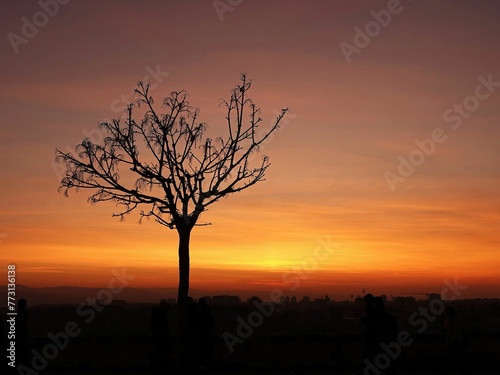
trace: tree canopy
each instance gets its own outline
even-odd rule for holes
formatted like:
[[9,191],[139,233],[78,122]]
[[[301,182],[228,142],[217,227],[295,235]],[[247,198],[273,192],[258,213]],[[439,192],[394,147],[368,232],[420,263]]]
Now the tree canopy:
[[[209,206],[228,194],[241,191],[263,180],[270,163],[266,155],[254,167],[250,165],[252,156],[279,126],[288,109],[282,109],[271,126],[263,131],[257,131],[262,122],[260,110],[248,96],[252,83],[243,73],[240,84],[231,91],[229,99],[221,99],[221,103],[225,108],[225,118],[227,125],[227,134],[213,139],[204,136],[208,126],[199,120],[199,109],[191,106],[188,101],[188,94],[184,91],[173,91],[162,103],[163,112],[159,112],[155,107],[149,84],[140,81],[135,91],[136,102],[127,106],[123,118],[100,122],[99,127],[106,136],[101,144],[96,144],[86,138],[76,147],[77,155],[56,150],[56,160],[65,164],[66,173],[59,188],[67,196],[71,189],[79,190],[88,189],[92,191],[88,201],[94,203],[108,201],[115,202],[120,210],[112,215],[122,217],[140,207],[141,218],[152,218],[171,229],[190,229],[197,224],[200,214]],[[143,110],[142,118],[136,120],[134,116],[139,109]]]

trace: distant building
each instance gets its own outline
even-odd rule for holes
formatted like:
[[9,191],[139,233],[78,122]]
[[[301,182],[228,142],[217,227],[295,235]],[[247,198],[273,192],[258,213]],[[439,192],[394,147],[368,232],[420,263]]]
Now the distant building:
[[210,296],[204,296],[200,298],[206,299],[205,300],[208,304],[212,303],[212,297]]
[[441,299],[441,294],[439,293],[431,293],[428,295],[429,301],[436,300],[441,300],[442,298]]
[[247,303],[251,303],[250,304],[255,302],[259,303],[263,301],[262,300],[260,297],[257,296],[253,296],[247,299]]
[[280,300],[280,303],[283,304],[289,304],[290,302],[290,297],[286,296],[282,296]]
[[365,304],[365,300],[364,297],[360,297],[359,294],[355,299],[355,301],[354,301],[356,305],[363,305]]
[[412,308],[415,306],[416,300],[414,297],[409,296],[405,296],[395,297],[393,295],[392,300],[393,304],[400,308],[404,308],[402,309],[408,308]]
[[302,301],[301,299],[301,303],[307,304],[310,303],[310,297],[308,296],[303,296]]
[[400,296],[398,297],[393,297],[392,300],[393,302],[400,303],[415,303],[416,300],[415,297],[407,296]]
[[317,299],[315,299],[315,303],[318,305],[329,305],[331,301],[327,294],[324,298],[323,295],[321,298]]
[[216,296],[212,296],[212,303],[215,304],[220,304],[224,305],[237,304],[241,303],[240,299],[238,296],[224,295],[220,295]]
[[292,296],[290,300],[291,304],[296,304],[297,302],[297,298],[294,296]]

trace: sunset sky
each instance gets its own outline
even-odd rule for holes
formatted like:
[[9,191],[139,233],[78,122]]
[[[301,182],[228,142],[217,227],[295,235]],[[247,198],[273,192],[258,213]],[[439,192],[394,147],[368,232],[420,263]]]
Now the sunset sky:
[[[200,120],[209,124],[209,134],[225,134],[224,111],[218,100],[228,96],[244,71],[253,82],[250,95],[261,110],[267,127],[282,107],[291,109],[280,131],[262,150],[272,161],[265,181],[215,204],[200,217],[213,225],[194,229],[191,245],[191,287],[205,291],[266,293],[277,287],[289,295],[327,295],[336,300],[367,291],[398,295],[420,292],[440,292],[451,279],[469,287],[460,297],[500,297],[500,4],[495,1],[297,1],[246,0],[234,6],[225,0],[68,2],[49,9],[53,14],[46,17],[40,1],[3,2],[0,14],[1,55],[0,198],[0,265],[17,264],[18,284],[36,287],[60,285],[106,287],[113,269],[125,268],[134,277],[130,287],[175,287],[177,282],[177,233],[151,221],[140,224],[138,214],[130,214],[124,222],[111,217],[116,208],[113,204],[88,205],[86,192],[70,192],[69,199],[57,192],[61,173],[54,166],[54,149],[71,150],[87,135],[96,135],[98,120],[119,117],[137,82],[146,78],[155,86],[152,92],[158,103],[173,90],[187,89],[191,104],[200,108]],[[322,243],[333,243],[330,253],[311,263]],[[420,164],[400,177],[402,159]],[[416,144],[434,137],[426,156]],[[376,23],[374,14],[391,15],[385,26]],[[360,29],[373,35],[354,39]],[[40,27],[23,26],[26,21],[38,23]]]

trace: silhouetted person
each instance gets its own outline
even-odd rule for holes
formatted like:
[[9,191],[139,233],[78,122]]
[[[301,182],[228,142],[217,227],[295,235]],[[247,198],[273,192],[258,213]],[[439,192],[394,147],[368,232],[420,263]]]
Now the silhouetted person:
[[383,342],[388,343],[395,340],[397,337],[398,330],[396,318],[391,315],[386,311],[382,297],[374,297],[373,302],[373,310],[375,325],[375,333],[377,341],[379,345]]
[[[377,356],[384,351],[381,346],[382,343],[387,344],[393,341],[396,341],[398,330],[396,318],[389,314],[385,309],[384,303],[382,298],[369,294],[365,296],[366,316],[362,318],[362,322],[365,326],[365,344],[363,361],[367,360],[375,365]],[[394,374],[394,360],[391,359],[390,365],[386,370],[387,374]],[[363,362],[363,369],[367,365]]]
[[29,361],[28,328],[28,320],[29,314],[26,309],[27,305],[26,299],[22,298],[18,300],[17,307],[17,316],[15,317],[16,323],[16,352],[18,360],[16,365],[22,364],[27,365]]
[[198,304],[190,297],[187,298],[186,315],[186,352],[187,360],[186,362],[190,373],[195,373],[198,371],[199,363],[198,339],[199,325],[199,313]]
[[[375,334],[375,338],[378,346],[377,355],[383,351],[381,345],[382,343],[387,344],[397,341],[398,327],[396,318],[388,313],[385,308],[383,299],[380,297],[374,297],[373,302],[373,309],[375,328],[374,326]],[[390,364],[386,371],[387,374],[394,374],[395,364],[395,359],[391,359]]]
[[461,372],[464,374],[469,374],[469,370],[466,355],[467,343],[464,334],[462,323],[456,312],[455,308],[450,306],[446,308],[445,331],[445,335],[447,347],[446,350],[445,371],[446,375],[450,370],[453,370],[453,364],[459,364]]
[[200,369],[205,370],[208,368],[211,351],[211,333],[215,326],[215,322],[205,299],[201,298],[198,302],[198,345],[199,359]]
[[376,354],[379,348],[376,339],[375,330],[374,313],[373,302],[374,296],[369,293],[364,298],[366,312],[365,316],[361,318],[361,322],[365,327],[365,342],[363,352],[363,358],[366,358],[372,361]]
[[159,305],[153,306],[151,312],[151,328],[153,336],[153,341],[155,349],[154,352],[154,362],[156,367],[166,369],[168,362],[168,353],[169,327],[169,322],[168,313],[170,309],[170,304],[163,300],[162,300]]

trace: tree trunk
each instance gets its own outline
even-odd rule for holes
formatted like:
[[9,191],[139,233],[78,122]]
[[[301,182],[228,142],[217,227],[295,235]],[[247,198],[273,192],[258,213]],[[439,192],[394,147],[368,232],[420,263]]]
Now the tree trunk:
[[190,259],[189,254],[189,250],[190,234],[191,230],[188,228],[179,228],[178,232],[179,236],[179,247],[178,251],[179,263],[179,275],[178,298],[178,304],[184,305],[188,296],[189,290]]
[[191,228],[178,226],[179,242],[178,254],[179,260],[179,279],[177,305],[177,368],[180,374],[189,374],[188,367],[189,360],[188,355],[189,337],[189,333],[187,329],[187,299],[189,291],[190,258],[189,255],[189,245]]

